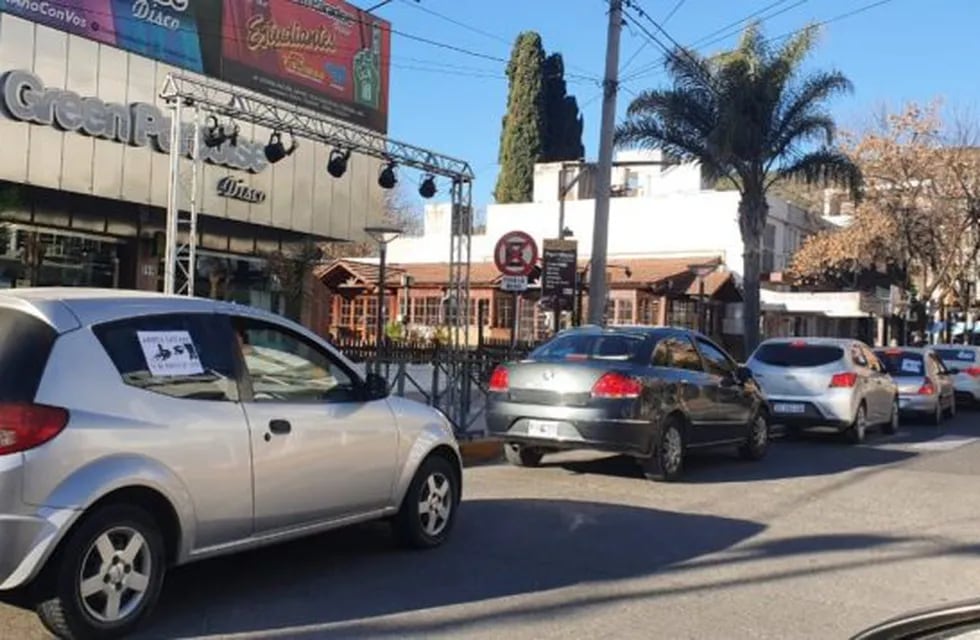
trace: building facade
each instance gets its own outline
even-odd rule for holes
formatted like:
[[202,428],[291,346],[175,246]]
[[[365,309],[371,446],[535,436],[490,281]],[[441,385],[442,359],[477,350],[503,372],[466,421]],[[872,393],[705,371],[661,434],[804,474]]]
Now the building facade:
[[[123,48],[121,34],[103,38],[94,30],[79,35],[46,14],[30,17],[30,2],[16,12],[8,2],[9,11],[0,13],[0,182],[0,286],[65,285],[162,289],[165,216],[169,183],[170,111],[160,95],[169,72],[195,73],[150,55],[135,54],[132,40]],[[377,161],[354,154],[342,179],[332,178],[325,170],[331,147],[301,139],[294,154],[272,165],[263,152],[273,132],[260,126],[228,122],[239,126],[238,143],[203,149],[203,170],[199,172],[200,204],[196,293],[279,310],[281,297],[265,256],[315,240],[364,240],[363,227],[380,221],[382,193],[377,184]],[[184,109],[186,128],[191,127],[192,109]],[[199,17],[196,27],[202,34],[210,27]],[[190,159],[183,158],[180,171],[190,173]],[[186,138],[182,150],[188,157],[192,140]],[[95,20],[81,9],[81,19]]]

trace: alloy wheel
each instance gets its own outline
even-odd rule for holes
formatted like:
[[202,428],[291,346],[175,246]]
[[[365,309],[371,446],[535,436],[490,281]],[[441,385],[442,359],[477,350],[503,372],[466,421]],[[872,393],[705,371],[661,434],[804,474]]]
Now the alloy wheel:
[[104,623],[117,622],[126,618],[138,609],[145,596],[150,584],[150,576],[153,569],[150,549],[142,534],[130,527],[115,527],[106,531],[96,538],[84,556],[79,577],[79,596],[86,613],[94,619]]
[[664,434],[663,439],[661,456],[664,470],[671,473],[680,468],[682,462],[683,450],[683,445],[681,435],[678,429],[674,426],[670,425]]
[[429,536],[438,536],[449,524],[454,498],[450,481],[442,472],[432,472],[422,486],[422,490],[419,498],[418,511],[423,531]]

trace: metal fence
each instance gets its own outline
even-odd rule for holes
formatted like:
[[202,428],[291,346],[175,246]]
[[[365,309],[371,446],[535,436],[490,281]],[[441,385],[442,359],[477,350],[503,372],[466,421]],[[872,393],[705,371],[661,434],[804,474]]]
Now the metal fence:
[[498,364],[525,357],[538,343],[523,342],[513,346],[507,341],[486,341],[473,348],[456,348],[432,342],[392,342],[378,347],[374,342],[351,340],[337,340],[333,344],[351,360],[364,366],[366,372],[378,373],[387,379],[392,395],[414,399],[441,410],[452,422],[459,438],[477,437],[485,433],[485,415],[488,381],[493,370]]

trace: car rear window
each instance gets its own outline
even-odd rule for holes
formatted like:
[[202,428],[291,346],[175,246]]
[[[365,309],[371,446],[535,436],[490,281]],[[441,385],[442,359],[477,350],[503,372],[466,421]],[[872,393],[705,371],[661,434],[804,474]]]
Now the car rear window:
[[233,346],[234,337],[228,319],[214,314],[167,314],[132,318],[99,325],[93,329],[126,385],[178,398],[204,400],[237,400],[237,379]]
[[753,356],[755,360],[771,366],[784,367],[817,367],[830,364],[843,358],[844,352],[840,346],[799,343],[771,343],[761,345]]
[[889,374],[896,377],[920,377],[925,375],[925,363],[921,354],[911,352],[895,351],[875,351],[876,354]]
[[57,334],[53,327],[36,317],[16,309],[0,308],[0,402],[33,402]]
[[942,348],[940,349],[935,349],[936,354],[945,362],[976,362],[976,352],[971,349],[960,349]]
[[574,334],[559,336],[535,350],[528,357],[533,360],[564,360],[589,359],[631,360],[638,357],[645,341],[643,336],[620,333],[589,334]]

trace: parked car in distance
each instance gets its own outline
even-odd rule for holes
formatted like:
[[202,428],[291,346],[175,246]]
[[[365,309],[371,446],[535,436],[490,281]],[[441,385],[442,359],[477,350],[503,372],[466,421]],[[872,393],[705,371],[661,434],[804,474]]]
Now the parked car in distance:
[[863,443],[869,428],[879,425],[885,433],[895,433],[899,422],[898,388],[869,347],[857,340],[829,338],[778,338],[767,340],[759,345],[746,363],[768,400],[774,423],[784,425],[791,434],[805,428],[828,427],[844,433],[852,443]]
[[46,628],[60,638],[118,637],[127,635],[152,611],[168,567],[278,542],[366,520],[389,518],[400,541],[424,549],[443,543],[452,529],[461,493],[461,459],[452,428],[443,414],[420,404],[388,396],[386,381],[376,376],[360,377],[351,363],[318,336],[279,316],[231,303],[137,292],[75,289],[16,289],[0,294],[0,584],[0,591],[26,587]]
[[968,405],[977,406],[980,402],[980,347],[969,345],[939,345],[931,346],[953,376],[954,387],[956,396],[962,406]]
[[517,466],[536,466],[545,454],[568,449],[587,449],[627,454],[638,459],[648,478],[672,480],[680,476],[686,451],[694,448],[736,445],[744,458],[759,460],[766,454],[769,437],[767,406],[747,371],[707,337],[685,329],[617,326],[608,328],[584,327],[564,331],[531,353],[524,361],[497,366],[489,382],[487,421],[490,434],[504,440],[507,459]]
[[947,415],[951,417],[955,415],[956,407],[953,378],[940,359],[931,348],[893,347],[875,350],[875,354],[898,385],[899,393],[899,406],[901,414],[925,417],[934,425],[940,425]]

